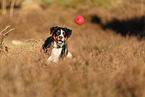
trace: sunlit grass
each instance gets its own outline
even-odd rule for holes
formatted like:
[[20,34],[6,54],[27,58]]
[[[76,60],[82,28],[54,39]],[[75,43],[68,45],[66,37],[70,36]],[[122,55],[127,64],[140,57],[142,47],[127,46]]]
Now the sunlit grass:
[[[97,24],[92,24],[90,21],[91,15],[97,15],[105,21],[107,21],[107,17],[111,18],[111,17],[127,19],[126,15],[131,15],[131,17],[134,17],[134,11],[128,14],[122,14],[128,9],[124,7],[124,9],[118,7],[118,9],[114,9],[109,12],[100,7],[112,6],[115,1],[111,0],[71,0],[62,1],[54,0],[50,1],[46,0],[49,3],[46,10],[35,10],[27,12],[23,10],[19,9],[15,10],[14,16],[10,20],[8,17],[0,15],[1,31],[7,24],[11,24],[15,29],[5,38],[4,44],[9,47],[9,52],[0,53],[0,97],[145,97],[145,40],[140,41],[134,36],[128,36],[124,37],[118,34],[113,31],[108,30],[104,30]],[[72,29],[72,36],[68,40],[69,51],[72,53],[73,57],[72,59],[65,58],[61,60],[56,64],[54,63],[48,64],[46,60],[47,60],[48,56],[42,52],[42,45],[46,38],[50,36],[49,32],[51,26],[64,26],[68,28]],[[79,26],[75,24],[74,19],[77,15],[81,15],[85,17],[85,23]],[[20,40],[25,43],[25,42],[31,44],[27,46],[21,45],[16,45],[12,44],[12,40]],[[81,5],[79,4],[90,5],[89,9],[85,8],[77,8],[74,10],[75,7]],[[59,6],[50,7],[56,2]],[[131,3],[131,8],[134,7]]]
[[63,7],[77,7],[81,5],[84,5],[92,7],[101,7],[109,9],[113,7],[111,6],[114,6],[116,4],[116,0],[42,0],[43,3],[45,7],[48,7],[52,5],[56,4]]

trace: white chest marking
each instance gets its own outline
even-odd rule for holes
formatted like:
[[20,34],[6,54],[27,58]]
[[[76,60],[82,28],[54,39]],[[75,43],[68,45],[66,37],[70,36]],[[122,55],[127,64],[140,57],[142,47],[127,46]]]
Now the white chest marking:
[[53,48],[52,51],[51,56],[47,59],[48,63],[51,62],[51,61],[56,63],[57,62],[58,62],[60,54],[61,54],[62,48]]

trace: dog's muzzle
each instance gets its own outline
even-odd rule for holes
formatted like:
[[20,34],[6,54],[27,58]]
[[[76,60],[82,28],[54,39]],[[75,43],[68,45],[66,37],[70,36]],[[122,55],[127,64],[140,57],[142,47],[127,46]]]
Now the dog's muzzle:
[[64,42],[64,37],[63,36],[59,36],[58,39],[57,43],[59,44],[63,44]]

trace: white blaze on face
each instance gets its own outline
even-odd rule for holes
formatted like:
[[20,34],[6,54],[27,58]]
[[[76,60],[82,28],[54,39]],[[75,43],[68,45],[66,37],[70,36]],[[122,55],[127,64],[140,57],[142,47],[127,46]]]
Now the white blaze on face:
[[60,40],[64,41],[64,33],[63,35],[64,32],[61,28],[59,37],[62,37],[62,39]]

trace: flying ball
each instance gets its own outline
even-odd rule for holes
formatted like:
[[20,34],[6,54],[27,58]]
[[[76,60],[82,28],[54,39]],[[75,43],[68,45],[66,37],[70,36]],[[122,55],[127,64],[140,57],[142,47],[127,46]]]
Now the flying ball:
[[81,25],[84,23],[84,18],[81,16],[77,16],[75,19],[76,24]]

